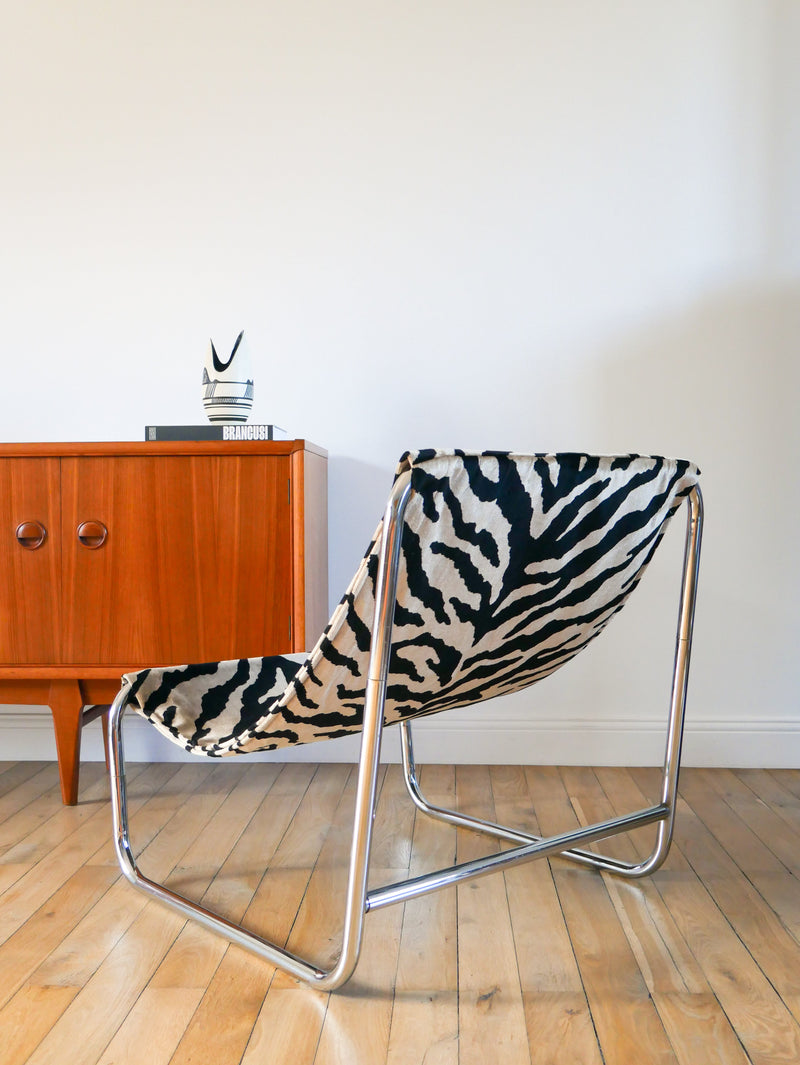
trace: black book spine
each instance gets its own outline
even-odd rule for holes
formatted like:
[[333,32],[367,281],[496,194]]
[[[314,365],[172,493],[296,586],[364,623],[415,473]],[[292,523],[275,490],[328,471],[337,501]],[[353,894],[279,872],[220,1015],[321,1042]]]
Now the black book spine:
[[229,440],[236,441],[259,440],[275,440],[274,426],[270,424],[260,425],[232,424],[230,425],[202,425],[198,426],[176,425],[157,425],[145,427],[145,441],[200,441],[204,440],[215,441]]

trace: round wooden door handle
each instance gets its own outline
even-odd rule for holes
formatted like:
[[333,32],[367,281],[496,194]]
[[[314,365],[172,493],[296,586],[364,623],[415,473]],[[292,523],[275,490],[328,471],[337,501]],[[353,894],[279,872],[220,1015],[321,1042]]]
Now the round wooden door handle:
[[37,521],[23,521],[17,527],[15,533],[17,540],[22,547],[29,550],[35,550],[43,545],[47,535],[47,530],[41,522]]
[[77,537],[80,543],[85,547],[89,549],[96,549],[100,547],[105,543],[108,536],[108,529],[102,522],[95,520],[89,520],[81,523],[77,529]]

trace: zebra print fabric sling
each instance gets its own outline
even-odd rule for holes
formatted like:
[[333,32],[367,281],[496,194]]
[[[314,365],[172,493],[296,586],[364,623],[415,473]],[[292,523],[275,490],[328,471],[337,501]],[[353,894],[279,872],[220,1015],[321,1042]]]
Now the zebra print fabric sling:
[[[700,472],[688,461],[635,455],[602,457],[567,453],[551,455],[427,450],[404,454],[396,473],[411,472],[412,494],[405,514],[385,712],[387,724],[464,706],[522,689],[557,670],[598,635],[635,589],[674,511],[696,483]],[[122,678],[130,690],[130,705],[164,734],[192,753],[213,757],[240,754],[342,736],[361,729],[381,529],[380,525],[358,570],[315,648],[301,664],[284,656],[144,670]]]

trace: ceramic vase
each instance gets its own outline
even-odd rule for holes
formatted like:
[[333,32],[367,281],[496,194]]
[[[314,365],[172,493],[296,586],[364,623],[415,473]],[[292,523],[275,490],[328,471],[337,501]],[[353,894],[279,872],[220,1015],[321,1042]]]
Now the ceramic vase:
[[238,335],[228,360],[221,359],[216,351],[213,341],[209,341],[203,373],[203,402],[206,414],[210,422],[216,424],[246,422],[251,410],[253,399],[253,382],[250,358],[242,331]]

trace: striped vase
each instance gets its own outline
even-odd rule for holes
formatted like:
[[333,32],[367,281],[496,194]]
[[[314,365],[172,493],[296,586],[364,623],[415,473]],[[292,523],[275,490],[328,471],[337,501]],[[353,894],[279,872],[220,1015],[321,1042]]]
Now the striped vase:
[[216,424],[245,422],[250,414],[253,398],[253,382],[250,356],[241,331],[238,336],[228,359],[224,360],[218,356],[213,341],[209,341],[203,373],[203,402],[206,414],[210,422]]

